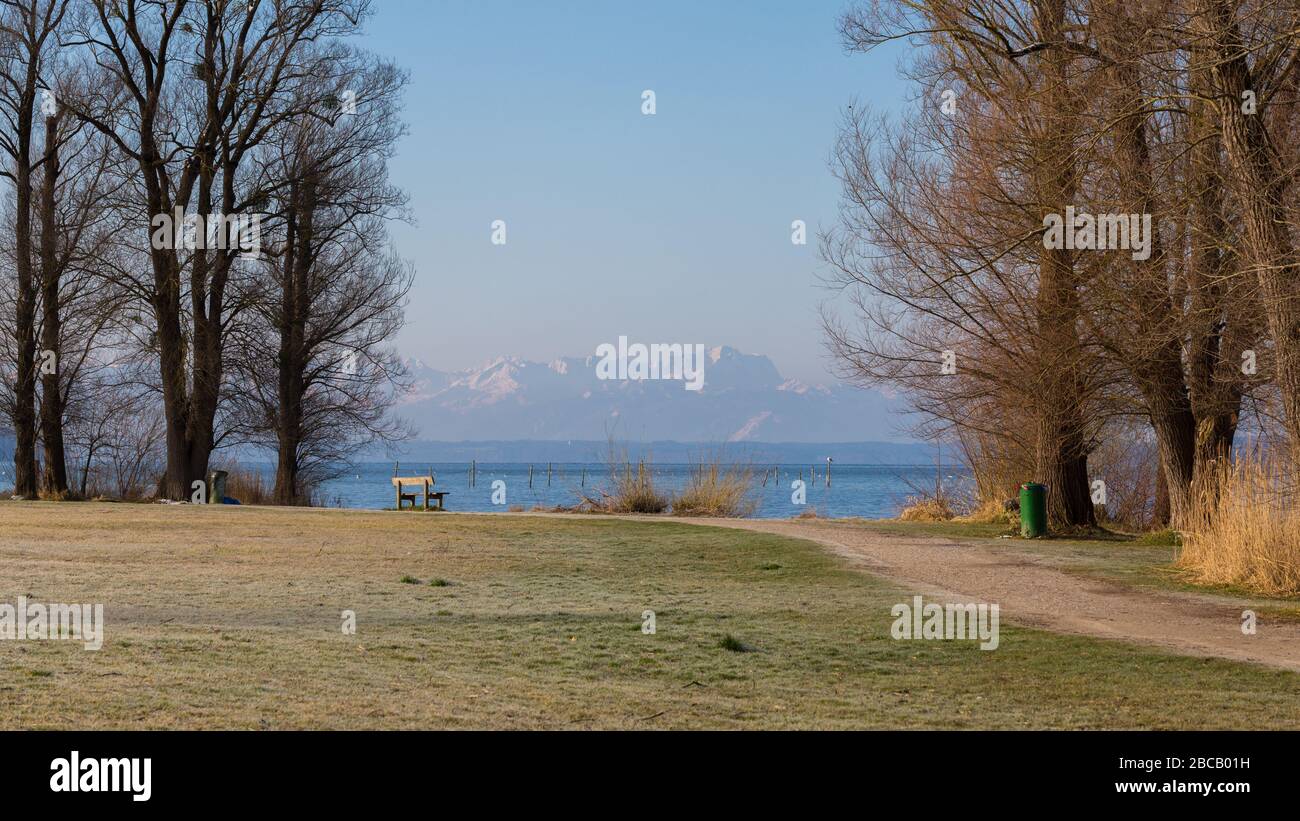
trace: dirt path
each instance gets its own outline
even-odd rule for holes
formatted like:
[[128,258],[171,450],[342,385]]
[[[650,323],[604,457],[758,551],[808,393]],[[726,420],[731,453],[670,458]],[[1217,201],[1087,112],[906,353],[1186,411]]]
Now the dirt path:
[[697,524],[737,528],[806,539],[820,544],[871,573],[899,582],[925,596],[956,597],[955,601],[998,603],[1003,620],[1056,631],[1156,645],[1187,654],[1247,661],[1300,671],[1300,624],[1258,616],[1256,635],[1244,635],[1241,630],[1242,607],[1194,594],[1152,592],[1076,576],[1051,567],[1044,559],[1012,550],[990,550],[971,542],[881,534],[845,523],[768,520],[682,520]]

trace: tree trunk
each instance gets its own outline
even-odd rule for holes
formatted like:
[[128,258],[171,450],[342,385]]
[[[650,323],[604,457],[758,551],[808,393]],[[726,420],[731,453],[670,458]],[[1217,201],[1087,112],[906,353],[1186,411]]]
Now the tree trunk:
[[1221,122],[1223,142],[1230,165],[1227,176],[1235,181],[1242,206],[1241,222],[1245,237],[1239,245],[1259,280],[1260,294],[1274,348],[1275,375],[1292,449],[1292,460],[1300,459],[1300,264],[1289,236],[1286,194],[1290,179],[1260,113],[1247,114],[1242,110],[1246,92],[1257,93],[1235,15],[1235,5],[1225,0],[1199,0],[1198,7],[1206,46],[1210,51],[1212,72]]
[[13,421],[16,442],[14,451],[15,479],[14,495],[30,499],[38,495],[36,457],[36,412],[35,313],[36,291],[32,269],[31,219],[32,199],[32,181],[31,148],[35,100],[36,77],[35,62],[30,60],[15,124],[15,139],[17,151],[14,172],[16,193],[15,202],[15,258],[16,278],[15,343],[16,347],[15,402]]
[[278,459],[274,497],[277,504],[296,505],[305,503],[299,477],[299,453],[303,432],[303,406],[306,360],[305,343],[306,323],[310,308],[311,290],[309,281],[314,252],[313,247],[314,215],[317,205],[317,185],[309,174],[306,180],[292,185],[287,225],[290,238],[284,265],[280,324],[279,379]]
[[41,221],[40,253],[42,288],[42,336],[43,358],[51,351],[54,356],[49,369],[42,361],[42,389],[40,409],[41,434],[44,447],[44,491],[47,496],[58,499],[65,497],[68,490],[63,425],[64,403],[60,375],[63,364],[61,357],[60,275],[56,241],[58,229],[55,205],[56,185],[60,170],[58,151],[58,118],[46,117],[45,164],[40,207]]
[[[1088,526],[1096,523],[1089,487],[1083,413],[1079,403],[1085,395],[1077,325],[1080,309],[1072,257],[1068,249],[1041,249],[1037,300],[1037,380],[1042,386],[1041,401],[1037,410],[1038,426],[1036,465],[1040,479],[1047,487],[1048,514],[1051,521],[1062,526]],[[1072,201],[1077,185],[1077,170],[1074,158],[1075,125],[1073,91],[1069,86],[1068,67],[1071,57],[1065,49],[1049,48],[1043,57],[1045,132],[1039,141],[1040,159],[1036,181],[1043,213],[1061,213]],[[1054,43],[1064,40],[1065,9],[1063,0],[1041,0],[1037,3],[1038,23],[1043,42]]]
[[1128,56],[1138,51],[1120,4],[1111,3],[1100,24],[1107,50],[1113,54],[1118,100],[1115,122],[1115,157],[1127,202],[1136,213],[1153,217],[1149,253],[1145,260],[1116,260],[1117,265],[1131,266],[1135,276],[1130,290],[1135,334],[1130,342],[1123,346],[1127,368],[1144,399],[1156,437],[1169,508],[1169,520],[1180,529],[1192,514],[1191,488],[1193,476],[1195,422],[1186,384],[1182,358],[1182,342],[1169,290],[1168,263],[1158,227],[1158,205],[1153,178],[1147,130],[1150,108],[1143,93],[1141,77]]
[[1189,408],[1182,406],[1170,409],[1158,406],[1152,410],[1152,421],[1157,440],[1162,477],[1164,482],[1167,510],[1164,520],[1177,530],[1186,529],[1195,513],[1193,486],[1195,459],[1196,422]]
[[[180,288],[180,260],[176,249],[152,248],[151,259],[154,277],[153,309],[166,434],[167,468],[159,490],[168,498],[184,501],[192,497],[195,482],[205,482],[210,443],[205,450],[197,441],[187,367],[189,357],[186,341],[181,329]],[[173,216],[173,202],[182,207],[190,200],[191,178],[183,180],[174,201],[167,194],[167,187],[159,177],[161,162],[151,137],[152,124],[147,122],[140,128],[144,146],[140,166],[145,179],[146,199],[151,220],[156,215]],[[200,381],[200,375],[196,373],[195,380]]]
[[1170,501],[1167,480],[1162,461],[1158,458],[1155,473],[1155,480],[1154,501],[1152,515],[1152,525],[1156,527],[1164,527],[1168,525],[1170,520]]
[[1190,326],[1187,366],[1189,396],[1196,421],[1194,444],[1193,497],[1200,505],[1195,515],[1206,516],[1217,501],[1218,486],[1215,475],[1231,457],[1244,386],[1237,356],[1253,329],[1250,322],[1233,313],[1227,282],[1235,282],[1234,257],[1220,249],[1232,246],[1232,230],[1223,216],[1223,206],[1220,129],[1209,99],[1213,94],[1212,56],[1202,47],[1191,48],[1190,69],[1193,98],[1189,103],[1192,146],[1189,160],[1188,181],[1192,202],[1192,212],[1188,276],[1190,299]]

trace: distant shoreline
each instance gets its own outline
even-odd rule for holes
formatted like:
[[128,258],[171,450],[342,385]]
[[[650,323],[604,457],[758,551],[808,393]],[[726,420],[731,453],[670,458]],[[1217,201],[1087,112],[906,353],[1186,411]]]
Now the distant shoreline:
[[[657,464],[689,464],[721,455],[722,461],[761,464],[824,464],[828,456],[838,465],[901,466],[934,465],[937,456],[958,451],[919,442],[687,442],[664,440],[644,442],[618,440],[615,448],[630,459],[652,461]],[[401,460],[405,461],[526,463],[546,461],[580,463],[604,462],[611,444],[604,440],[499,440],[450,442],[431,440],[417,440],[400,445],[390,455],[377,450],[358,457],[358,461]]]

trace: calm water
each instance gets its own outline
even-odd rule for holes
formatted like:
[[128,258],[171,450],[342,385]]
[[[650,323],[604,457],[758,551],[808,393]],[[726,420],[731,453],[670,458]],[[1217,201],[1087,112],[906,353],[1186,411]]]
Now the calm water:
[[[758,504],[755,516],[769,518],[791,517],[812,506],[821,516],[878,518],[895,516],[907,497],[914,494],[914,487],[933,489],[936,478],[936,466],[833,465],[830,485],[826,484],[823,464],[810,481],[810,466],[779,466],[775,477],[762,484],[763,467],[758,467],[754,498]],[[501,511],[511,506],[570,506],[580,501],[580,491],[595,495],[596,489],[607,486],[607,467],[596,464],[553,464],[548,484],[546,463],[534,465],[530,487],[528,464],[478,464],[476,484],[470,487],[469,464],[435,463],[431,465],[406,463],[401,468],[402,475],[418,475],[432,469],[438,491],[447,491],[446,508],[455,511]],[[394,507],[393,468],[392,462],[358,464],[347,476],[327,483],[322,489],[323,502],[332,506],[379,509]],[[684,486],[692,470],[690,465],[651,465],[656,487],[671,494]],[[944,466],[940,472],[946,489],[955,490],[969,484],[969,473],[954,466]],[[793,504],[791,483],[802,478],[806,485],[806,506]],[[505,481],[506,505],[493,505],[493,482]],[[271,475],[271,466],[255,466]]]

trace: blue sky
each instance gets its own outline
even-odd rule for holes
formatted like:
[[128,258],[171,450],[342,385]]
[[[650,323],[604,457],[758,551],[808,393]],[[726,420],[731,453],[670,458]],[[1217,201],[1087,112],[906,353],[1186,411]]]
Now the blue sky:
[[[784,375],[816,382],[828,382],[816,306],[831,295],[819,286],[815,232],[835,219],[839,189],[826,167],[841,109],[855,98],[874,107],[895,108],[904,92],[895,72],[898,50],[865,56],[844,54],[835,25],[848,0],[784,2],[468,2],[464,0],[379,0],[367,45],[411,71],[405,106],[410,132],[392,166],[393,178],[408,190],[418,224],[393,231],[399,249],[419,270],[399,348],[443,370],[470,367],[510,353],[537,359],[591,354],[598,344],[626,335],[634,341],[727,344],[770,356]],[[797,218],[809,224],[809,245],[791,245],[789,224]],[[506,221],[507,245],[491,244],[491,223]],[[640,113],[644,89],[656,92],[657,114]]]

